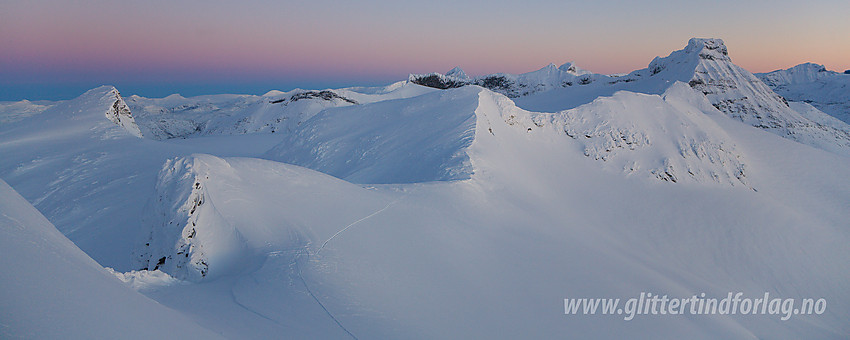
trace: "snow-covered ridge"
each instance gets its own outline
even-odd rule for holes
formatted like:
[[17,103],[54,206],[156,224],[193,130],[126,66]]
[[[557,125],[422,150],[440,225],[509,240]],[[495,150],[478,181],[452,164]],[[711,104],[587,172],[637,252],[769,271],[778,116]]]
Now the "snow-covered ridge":
[[[303,250],[305,255],[315,253],[344,225],[390,203],[382,196],[360,187],[305,168],[270,161],[244,158],[223,158],[201,154],[167,160],[159,174],[155,198],[149,202],[146,220],[142,223],[147,232],[143,242],[134,251],[134,264],[138,270],[161,271],[181,280],[196,282],[254,270],[270,255],[278,254],[283,250]],[[327,201],[330,196],[336,201],[345,201],[348,207],[338,207]],[[327,209],[334,209],[336,213],[328,214]],[[350,196],[359,198],[346,201]]]
[[691,39],[684,50],[673,52],[669,57],[655,59],[649,68],[654,76],[672,80],[687,81],[690,86],[704,93],[710,102],[718,109],[733,118],[753,126],[799,142],[844,155],[850,155],[850,125],[842,124],[822,124],[828,119],[825,114],[817,112],[808,112],[804,115],[790,107],[785,99],[774,92],[753,74],[732,63],[725,46],[720,39]]
[[473,171],[465,150],[473,141],[476,122],[475,110],[477,106],[480,88],[468,87],[441,92],[435,92],[407,99],[383,101],[369,104],[324,110],[299,126],[266,154],[265,158],[307,167],[356,183],[405,183],[465,179],[470,177]]
[[[326,110],[307,122],[267,154],[268,158],[306,166],[355,183],[404,183],[469,179],[481,169],[472,168],[520,158],[491,146],[515,143],[516,138],[542,142],[554,138],[564,145],[556,156],[569,158],[577,152],[569,145],[578,145],[581,155],[596,161],[605,171],[670,183],[694,183],[750,187],[745,157],[738,151],[732,138],[706,114],[720,115],[701,94],[683,83],[677,83],[662,96],[621,91],[577,108],[556,113],[536,113],[520,109],[506,96],[478,87],[466,87],[405,99]],[[150,229],[143,245],[139,245],[134,256],[135,266],[139,270],[162,271],[180,280],[198,281],[250,268],[258,261],[254,257],[267,244],[301,243],[305,235],[294,237],[295,229],[265,230],[266,226],[244,224],[235,214],[230,202],[244,195],[226,188],[249,181],[244,172],[236,171],[236,160],[203,155],[168,160],[160,173],[156,189],[157,195],[143,224]],[[287,224],[288,212],[282,211],[278,223]]]
[[[549,65],[537,71],[518,75],[496,74],[470,79],[465,79],[433,73],[426,75],[410,75],[410,81],[421,85],[444,89],[468,85],[478,85],[503,94],[514,99],[520,107],[533,111],[557,111],[573,108],[590,102],[601,96],[609,96],[621,90],[650,94],[662,94],[676,82],[683,82],[703,93],[712,105],[725,114],[747,124],[802,143],[843,155],[850,155],[850,125],[833,122],[822,112],[807,110],[802,113],[791,108],[786,100],[751,73],[734,64],[729,56],[728,50],[722,39],[692,38],[682,50],[675,51],[665,57],[655,57],[646,68],[618,77],[589,73],[578,69],[569,63],[559,67]],[[839,101],[845,104],[850,102],[849,96]]]
[[663,181],[680,182],[714,183],[748,186],[744,157],[737,151],[732,138],[698,108],[689,103],[700,99],[683,83],[677,83],[662,96],[622,92],[615,93],[614,97],[602,97],[589,104],[563,112],[552,118],[554,124],[563,126],[564,133],[583,145],[585,156],[607,163],[605,167],[614,170],[620,170],[627,174],[642,173]]
[[803,63],[784,70],[778,70],[766,73],[762,73],[756,74],[764,83],[773,88],[784,85],[815,82],[819,80],[831,78],[840,75],[838,72],[827,70],[825,66],[813,63]]
[[357,104],[354,100],[342,96],[331,90],[319,91],[294,90],[287,93],[270,93],[265,96],[231,95],[218,95],[187,98],[175,95],[160,99],[151,99],[134,96],[129,99],[129,104],[137,119],[145,136],[154,139],[185,138],[195,136],[285,132],[325,108]]
[[[844,264],[812,265],[807,262],[829,255],[844,256],[844,234],[836,223],[821,225],[816,212],[788,202],[794,195],[776,195],[776,189],[796,184],[759,177],[766,172],[809,169],[815,174],[799,185],[835,181],[848,161],[745,126],[721,114],[700,93],[679,82],[661,96],[623,92],[565,112],[538,113],[521,110],[507,97],[476,86],[439,92],[424,97],[456,96],[464,102],[473,98],[476,136],[467,150],[472,163],[480,166],[469,180],[424,185],[358,186],[311,170],[272,161],[199,155],[171,160],[163,169],[156,199],[158,213],[170,216],[146,227],[172,230],[155,233],[141,249],[154,249],[149,263],[170,275],[210,284],[193,286],[202,289],[234,277],[239,281],[218,294],[270,324],[297,324],[290,318],[320,303],[320,318],[333,318],[331,325],[309,324],[318,329],[344,329],[362,339],[382,325],[387,314],[391,328],[403,321],[433,317],[425,327],[440,338],[470,330],[465,319],[459,326],[432,316],[431,310],[402,312],[412,304],[437,309],[490,303],[482,318],[497,317],[519,323],[525,332],[559,333],[564,320],[553,317],[552,325],[540,329],[534,303],[560,291],[621,294],[646,287],[685,293],[714,285],[777,286],[780,293],[796,287],[817,293],[821,281],[838,302],[846,298],[837,281],[818,279],[846,269]],[[783,324],[780,320],[725,316],[720,326],[705,318],[684,326],[676,319],[653,318],[645,321],[676,326],[675,334],[775,335]],[[735,141],[746,141],[745,150],[785,150],[819,159],[831,159],[835,168],[780,162],[773,156],[744,157]],[[186,257],[186,248],[203,250],[206,266],[169,266],[169,261]],[[517,301],[493,301],[491,292],[479,293],[482,285],[504,297],[523,292]],[[824,202],[829,218],[846,216],[837,202]],[[621,178],[620,165],[634,161],[641,166],[627,179]],[[610,282],[612,272],[639,278],[638,282]],[[844,330],[840,309],[826,332]],[[760,182],[759,191],[741,190],[747,179]],[[584,269],[589,251],[602,267]],[[613,333],[628,334],[631,324],[618,322]],[[574,271],[552,270],[566,266],[586,274],[576,280]],[[840,241],[812,248],[832,235]],[[749,172],[751,158],[756,160],[760,172]],[[526,309],[517,312],[511,308],[495,308],[520,304]],[[432,322],[446,322],[446,327],[431,328]],[[839,182],[840,197],[845,197],[844,182]],[[735,177],[740,164],[746,178]],[[531,283],[540,284],[539,289],[522,289]],[[799,223],[812,223],[813,228],[799,228]],[[789,252],[794,246],[811,251]],[[825,196],[819,186],[810,192]],[[370,126],[373,122],[365,120],[356,125]],[[412,97],[401,102],[422,103]],[[524,250],[506,254],[505,248]],[[720,184],[711,187],[686,183]]]
[[722,128],[709,118],[709,114],[720,115],[702,95],[683,83],[677,82],[661,96],[620,91],[609,97],[601,97],[590,103],[572,109],[551,114],[530,112],[517,108],[511,100],[498,94],[491,93],[485,97],[493,101],[505,123],[513,128],[527,133],[529,139],[545,139],[547,135],[566,136],[565,144],[573,143],[578,144],[583,155],[597,161],[607,171],[674,183],[700,183],[750,187],[747,177],[745,158],[736,148],[734,141]]
[[145,137],[158,140],[216,135],[228,135],[262,133],[287,133],[319,112],[328,108],[348,106],[395,98],[403,98],[417,95],[428,91],[421,89],[417,89],[405,84],[394,84],[380,89],[366,89],[306,90],[298,89],[287,92],[271,91],[261,96],[245,95],[214,95],[185,98],[179,95],[172,95],[164,98],[154,99],[135,96],[128,97],[128,103]]
[[811,63],[804,63],[785,70],[779,70],[767,73],[755,74],[776,92],[790,101],[794,101],[807,103],[828,114],[850,125],[850,74],[837,72],[828,70],[822,65]]
[[28,117],[39,114],[54,105],[52,102],[32,102],[28,100],[21,100],[23,101],[7,102],[0,102],[0,124],[10,123],[22,120]]
[[[717,183],[748,186],[743,156],[736,150],[732,139],[705,114],[720,114],[702,94],[679,82],[661,96],[621,91],[610,97],[602,97],[589,104],[555,114],[531,112],[518,108],[510,98],[476,86],[450,89],[408,99],[326,110],[300,126],[266,154],[265,158],[303,166],[356,183],[404,183],[468,179],[480,169],[474,167],[480,159],[471,158],[469,148],[480,138],[494,139],[502,143],[511,143],[503,136],[493,132],[499,126],[507,126],[533,140],[566,135],[573,141],[563,140],[564,144],[579,143],[584,155],[601,162],[601,167],[618,172],[672,182]],[[572,149],[563,149],[563,153],[572,153]],[[509,154],[502,154],[497,157],[514,157]]]
[[[209,172],[212,167],[221,167],[222,160],[211,156],[201,157],[177,158],[169,160],[163,167],[157,183],[157,197],[151,206],[153,210],[144,224],[150,226],[150,232],[144,245],[138,247],[134,259],[137,268],[141,270],[161,270],[181,280],[199,281],[207,276],[210,271],[209,262],[216,262],[218,273],[231,272],[236,264],[244,262],[245,250],[237,230],[221,217],[214,205],[209,203],[206,183],[209,179]],[[214,248],[212,253],[205,252],[205,247],[211,243]]]
[[512,98],[520,97],[561,87],[567,87],[575,85],[586,85],[598,80],[611,80],[609,76],[596,74],[579,68],[571,61],[558,67],[552,63],[536,71],[517,75],[504,73],[499,73],[472,78],[468,76],[459,67],[455,67],[444,75],[436,72],[427,74],[410,74],[408,80],[415,84],[440,89],[447,89],[470,85],[477,85],[505,95]]

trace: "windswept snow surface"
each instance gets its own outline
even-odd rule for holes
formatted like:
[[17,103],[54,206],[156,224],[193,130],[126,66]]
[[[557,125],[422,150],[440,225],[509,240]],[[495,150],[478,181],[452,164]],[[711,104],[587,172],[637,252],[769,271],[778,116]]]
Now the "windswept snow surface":
[[[463,81],[441,90],[416,84],[417,77],[385,87],[267,93],[263,96],[230,95],[152,99],[132,97],[125,100],[111,87],[97,88],[71,101],[20,105],[0,127],[0,175],[54,223],[55,227],[108,271],[88,259],[87,269],[46,265],[52,272],[114,283],[127,299],[145,299],[131,288],[168,307],[114,307],[198,325],[227,338],[406,339],[629,338],[848,338],[850,313],[850,231],[850,157],[842,156],[841,123],[806,103],[786,103],[752,75],[731,63],[720,40],[695,39],[683,50],[653,61],[650,67],[621,77],[593,74],[568,65],[505,78],[469,77],[459,69],[429,79],[432,85]],[[722,299],[731,291],[759,297],[826,299],[828,307],[822,315],[735,315],[638,315],[626,322],[621,315],[564,315],[564,298],[635,298],[642,292],[685,298],[701,294]],[[16,267],[18,252],[31,251],[24,259],[54,259],[28,246],[28,228],[8,229],[1,257]],[[41,322],[24,303],[6,304],[0,322],[9,330]],[[61,281],[46,276],[32,280],[49,289],[61,289]],[[16,275],[3,274],[2,287],[19,287]],[[108,332],[111,327],[80,323],[79,329]],[[85,316],[74,314],[57,318],[71,324]]]
[[0,338],[9,339],[138,339],[165,338],[210,339],[221,337],[201,327],[180,313],[170,309],[130,289],[90,258],[65,237],[38,211],[0,179],[0,248],[4,254],[0,258],[0,281],[2,285],[0,292]]

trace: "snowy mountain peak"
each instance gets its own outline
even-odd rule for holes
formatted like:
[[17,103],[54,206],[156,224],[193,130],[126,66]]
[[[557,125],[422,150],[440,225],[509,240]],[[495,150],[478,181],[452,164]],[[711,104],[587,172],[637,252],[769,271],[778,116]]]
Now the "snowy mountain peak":
[[786,69],[765,73],[755,74],[776,92],[790,101],[794,101],[807,103],[824,112],[846,123],[850,123],[850,101],[846,100],[850,97],[850,75],[827,70],[823,65],[812,63],[805,63]]
[[[675,77],[676,80],[685,81],[694,74],[694,70],[700,63],[707,62],[713,62],[723,64],[731,64],[731,58],[729,58],[727,48],[721,39],[695,38],[691,38],[684,49],[675,51],[666,57],[657,57],[652,60],[648,68],[653,76],[662,72],[666,73],[666,77]],[[635,72],[641,72],[641,70]]]
[[271,90],[262,95],[262,97],[276,97],[285,95],[287,93],[277,90]]
[[[794,70],[808,70],[816,72],[828,72],[828,71],[824,65],[809,62],[792,67],[791,69]],[[835,73],[837,72],[832,72]]]
[[708,59],[713,60],[717,59],[721,60],[730,61],[732,60],[728,57],[728,51],[722,39],[708,38],[691,38],[688,43],[688,45],[685,49],[686,52],[691,53],[696,53],[703,59]]
[[135,136],[141,138],[142,134],[134,119],[130,109],[116,88],[111,86],[101,87],[108,89],[106,96],[108,96],[110,100],[114,100],[112,104],[106,113],[106,118],[114,123],[125,128],[129,132]]
[[459,67],[455,67],[446,73],[446,76],[452,77],[460,79],[470,79],[470,77],[458,66]]
[[578,76],[587,74],[591,74],[592,72],[582,69],[576,66],[574,62],[570,61],[570,62],[565,63],[559,67],[558,68],[560,71],[574,75]]
[[840,74],[836,72],[827,70],[823,65],[812,63],[805,63],[783,70],[779,70],[758,75],[766,84],[772,87],[784,85],[815,82],[821,79],[835,76]]
[[636,81],[636,86],[642,86],[641,92],[658,93],[669,87],[670,82],[678,81],[687,82],[692,88],[702,92],[711,103],[720,111],[733,118],[753,126],[799,142],[841,154],[850,153],[850,126],[840,124],[830,121],[828,116],[816,110],[803,109],[802,113],[791,107],[788,102],[750,72],[732,63],[723,40],[692,38],[684,49],[672,52],[669,56],[655,58],[647,69],[633,72],[629,77]]

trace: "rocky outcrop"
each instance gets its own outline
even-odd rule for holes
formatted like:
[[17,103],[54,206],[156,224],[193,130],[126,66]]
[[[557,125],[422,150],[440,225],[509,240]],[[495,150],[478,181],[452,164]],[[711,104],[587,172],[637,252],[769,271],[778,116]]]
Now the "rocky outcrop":
[[355,100],[341,96],[333,91],[327,90],[321,91],[307,91],[294,94],[287,99],[279,99],[270,101],[271,104],[285,103],[290,103],[305,99],[319,99],[327,101],[331,101],[338,100],[352,104],[358,104]]
[[[150,228],[144,243],[138,246],[134,252],[133,260],[137,270],[160,270],[180,280],[199,281],[209,277],[211,263],[218,265],[220,270],[229,269],[228,261],[222,260],[216,261],[216,257],[226,253],[225,258],[241,256],[242,244],[238,235],[230,224],[222,218],[214,206],[208,202],[206,183],[210,178],[207,162],[224,162],[220,159],[208,156],[200,158],[193,156],[168,160],[160,172],[156,188],[157,196],[149,206],[149,211],[142,224]],[[212,253],[207,248],[211,245],[215,246]]]
[[130,109],[118,91],[113,86],[105,95],[112,103],[110,107],[105,114],[107,119],[125,129],[133,135],[141,138],[142,134],[134,118]]
[[477,85],[512,98],[521,97],[548,90],[576,85],[588,85],[602,79],[609,81],[611,77],[592,73],[577,67],[571,62],[558,66],[551,64],[537,71],[516,75],[504,73],[498,73],[472,78],[468,77],[463,71],[456,67],[444,75],[439,73],[419,74],[411,74],[408,79],[411,83],[439,89],[447,89],[460,87],[468,85]]

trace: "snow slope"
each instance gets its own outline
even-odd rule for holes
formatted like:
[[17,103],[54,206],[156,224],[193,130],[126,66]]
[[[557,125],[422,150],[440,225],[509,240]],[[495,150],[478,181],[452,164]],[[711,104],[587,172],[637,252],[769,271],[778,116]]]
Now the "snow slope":
[[767,73],[756,74],[760,79],[777,93],[789,100],[808,103],[820,110],[846,123],[850,123],[850,75],[827,70],[824,66],[812,63],[805,63],[783,70],[779,70]]
[[32,102],[28,100],[23,100],[16,102],[0,102],[0,124],[10,123],[15,122],[40,113],[49,108],[52,104],[48,102],[38,101],[40,102]]
[[[704,115],[700,109],[718,113],[701,94],[680,83],[667,91],[682,104],[677,107],[658,95],[645,95],[621,91],[610,97],[602,97],[589,104],[555,114],[535,113],[519,109],[508,98],[476,86],[470,86],[433,93],[406,100],[397,100],[324,111],[289,134],[282,142],[265,154],[264,158],[303,166],[356,183],[405,183],[465,179],[469,178],[475,170],[469,160],[468,152],[477,124],[491,125],[490,119],[503,120],[528,131],[551,126],[582,144],[585,155],[601,162],[605,168],[630,174],[636,173],[667,181],[717,182],[746,185],[745,166],[731,139]],[[499,102],[500,112],[510,112],[491,118],[477,116],[482,100]]]
[[7,184],[0,180],[0,248],[4,252],[0,259],[2,288],[0,298],[3,302],[0,308],[0,337],[7,339],[19,338],[36,339],[105,339],[109,338],[134,339],[169,338],[204,339],[220,338],[217,334],[203,328],[179,313],[149,299],[125,286],[112,274],[100,266],[65,237],[42,215]]
[[[601,97],[588,104],[554,114],[511,114],[505,119],[509,124],[526,119],[525,126],[528,132],[550,125],[582,146],[584,155],[600,162],[605,169],[673,182],[718,183],[747,186],[745,158],[736,148],[734,140],[707,116],[706,112],[720,114],[698,93],[683,83],[676,83],[661,96],[620,91],[609,97]],[[502,110],[514,105],[501,98]]]
[[[153,215],[164,217],[150,225],[150,237],[138,252],[142,267],[161,269],[219,293],[191,294],[186,287],[166,287],[150,295],[173,307],[212,303],[225,312],[184,308],[199,321],[234,314],[234,321],[204,325],[226,334],[261,334],[282,328],[299,337],[411,338],[622,337],[662,330],[665,337],[709,338],[792,337],[842,338],[850,331],[843,320],[850,316],[845,279],[850,267],[837,259],[847,257],[850,184],[845,180],[850,161],[746,126],[718,111],[685,84],[677,84],[662,96],[624,92],[560,114],[541,114],[520,110],[505,96],[476,87],[447,90],[443,97],[477,92],[474,140],[465,150],[475,171],[468,180],[360,187],[301,167],[263,160],[196,155],[168,162],[161,172]],[[702,293],[723,297],[729,290],[786,296],[817,296],[830,300],[829,314],[797,317],[785,322],[774,316],[699,316],[643,319],[627,323],[616,317],[563,315],[562,297],[631,297],[644,290],[684,296]],[[607,161],[588,156],[586,148],[633,135],[648,136],[649,144],[614,149]],[[599,171],[600,165],[629,159],[642,166],[636,177],[618,171]],[[667,157],[679,180],[674,183],[652,175],[651,169]],[[681,154],[684,140],[699,149],[709,153]],[[746,185],[735,175],[739,164],[746,164]],[[600,132],[589,140],[567,130]],[[230,307],[216,296],[231,296],[238,307]],[[357,131],[357,123],[341,119],[340,124]],[[241,325],[243,318],[257,323],[249,330]],[[643,113],[615,111],[621,105]],[[698,176],[683,175],[684,169],[693,169]],[[706,175],[714,170],[722,180]],[[372,122],[361,120],[364,129]]]
[[140,220],[146,203],[154,193],[157,173],[167,159],[180,155],[202,152],[224,155],[257,156],[278,142],[277,138],[268,134],[244,135],[226,139],[211,137],[163,142],[136,137],[135,132],[113,122],[106,116],[118,102],[114,87],[106,86],[88,91],[76,99],[55,103],[41,113],[15,122],[0,124],[0,177],[12,185],[50,220],[59,230],[93,258],[103,265],[125,271],[131,270],[131,258],[127,252],[139,238]]
[[431,93],[405,100],[390,100],[374,103],[324,111],[285,137],[282,142],[265,154],[265,158],[308,167],[355,183],[403,183],[461,179],[468,178],[473,171],[465,151],[472,141],[475,124],[475,116],[480,88],[467,87],[444,92]]

